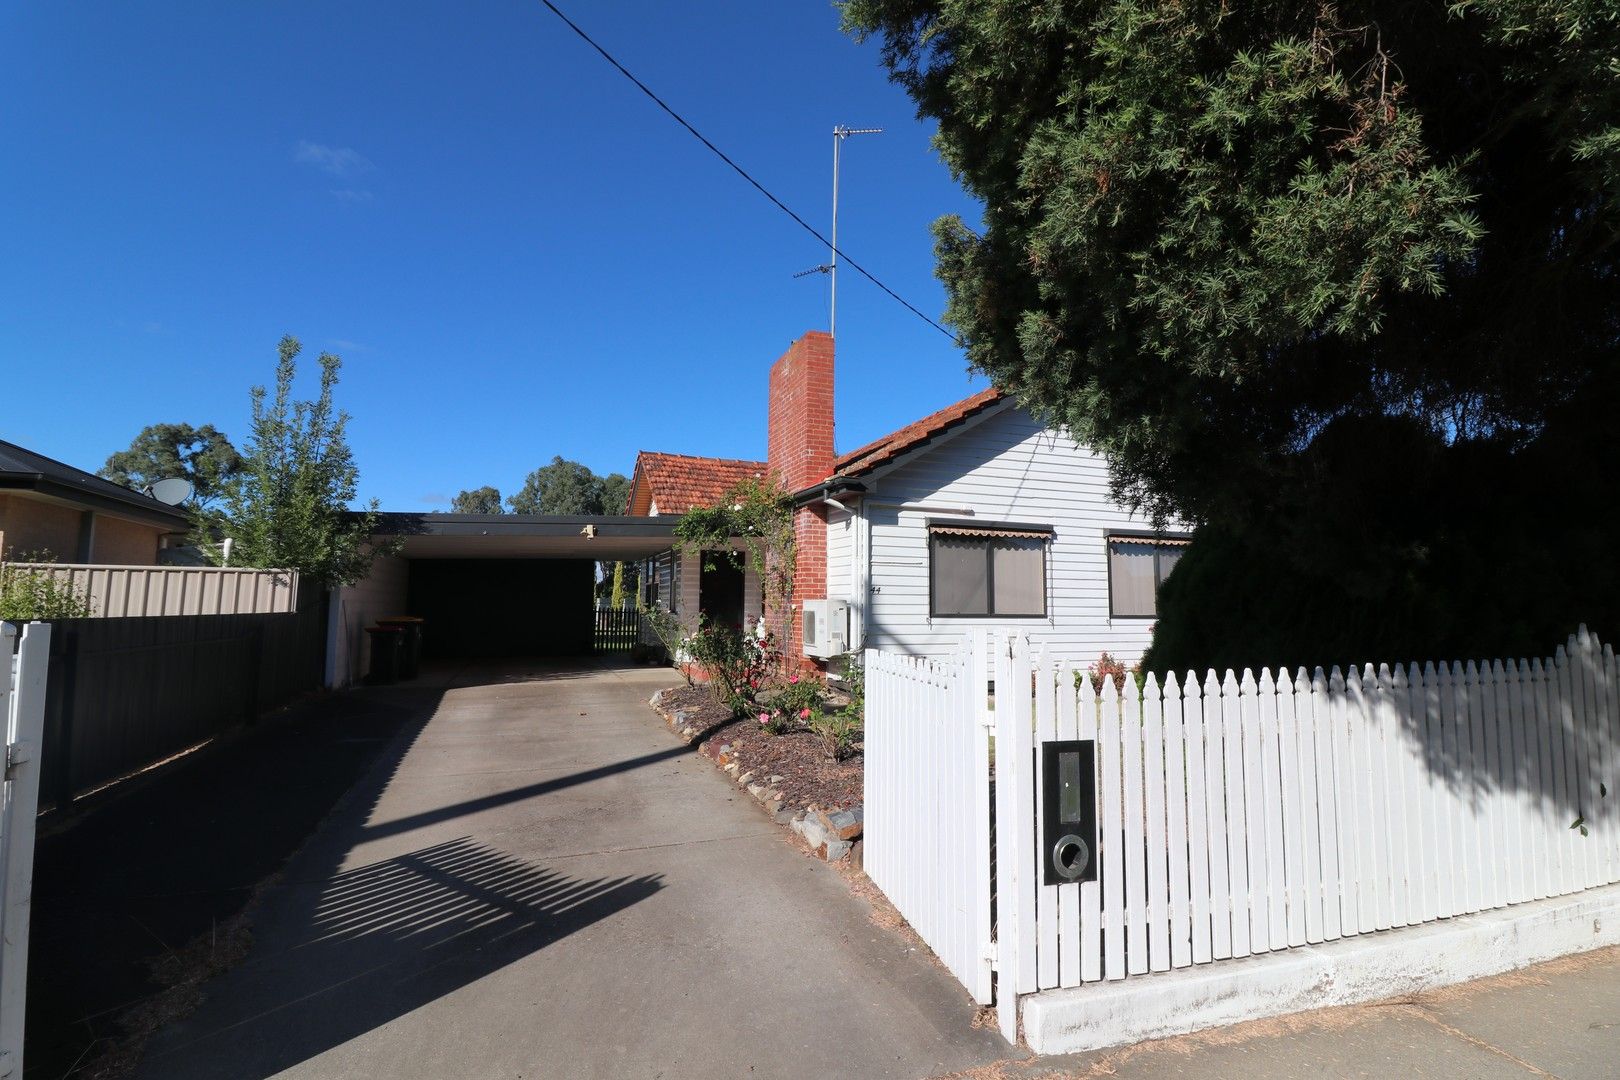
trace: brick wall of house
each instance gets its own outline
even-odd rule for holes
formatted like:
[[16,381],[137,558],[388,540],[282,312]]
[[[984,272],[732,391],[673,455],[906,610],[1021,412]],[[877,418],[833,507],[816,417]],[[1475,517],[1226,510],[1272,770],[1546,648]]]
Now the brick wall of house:
[[39,499],[13,495],[0,497],[0,559],[8,556],[18,559],[47,552],[56,562],[81,562],[79,548],[84,512],[73,507]]
[[[769,377],[767,459],[772,473],[787,491],[799,491],[826,479],[834,466],[834,341],[826,332],[812,331],[795,341],[771,368]],[[825,508],[818,505],[795,511],[796,563],[794,582],[794,603],[827,597]],[[796,609],[782,648],[786,657],[803,659]]]
[[92,548],[89,561],[93,563],[116,565],[157,565],[159,558],[160,540],[165,531],[161,528],[97,513],[95,520]]

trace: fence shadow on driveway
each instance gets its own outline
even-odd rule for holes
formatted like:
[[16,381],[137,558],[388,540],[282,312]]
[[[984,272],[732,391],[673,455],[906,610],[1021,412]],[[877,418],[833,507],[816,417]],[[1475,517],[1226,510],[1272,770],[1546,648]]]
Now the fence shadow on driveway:
[[518,858],[465,836],[341,873],[315,887],[296,906],[307,928],[290,948],[254,958],[227,978],[247,981],[252,990],[229,995],[232,1015],[210,1015],[146,1061],[146,1074],[178,1077],[229,1075],[246,1080],[272,1076],[420,1008],[655,894],[663,887],[660,875],[578,879]]

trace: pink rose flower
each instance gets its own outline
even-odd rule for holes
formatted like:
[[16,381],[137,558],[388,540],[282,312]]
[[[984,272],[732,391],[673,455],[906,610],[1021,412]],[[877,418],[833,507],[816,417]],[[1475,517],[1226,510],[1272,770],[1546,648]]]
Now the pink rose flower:
[[769,722],[769,714],[763,712],[759,714],[758,719],[761,724],[765,724]]
[[801,710],[800,717],[802,719],[808,719],[811,714],[811,710],[807,707]]
[[799,681],[799,677],[796,673],[795,675],[790,676],[789,681],[790,684],[797,684]]

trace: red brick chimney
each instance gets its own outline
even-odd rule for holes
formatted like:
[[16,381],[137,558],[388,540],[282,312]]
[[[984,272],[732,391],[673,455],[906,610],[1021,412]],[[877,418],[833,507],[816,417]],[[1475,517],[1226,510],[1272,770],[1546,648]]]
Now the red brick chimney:
[[795,492],[824,480],[830,472],[834,461],[834,350],[832,337],[824,332],[810,331],[791,345],[786,353],[773,364],[769,378],[768,434],[768,464],[784,486]]
[[[794,342],[770,370],[769,383],[767,457],[770,469],[784,488],[794,493],[824,481],[832,471],[836,456],[834,449],[834,344],[830,334],[813,330]],[[783,652],[791,669],[795,660],[803,660],[798,612],[803,600],[826,598],[826,507],[818,504],[795,511],[796,559],[794,585],[795,610],[784,628]]]

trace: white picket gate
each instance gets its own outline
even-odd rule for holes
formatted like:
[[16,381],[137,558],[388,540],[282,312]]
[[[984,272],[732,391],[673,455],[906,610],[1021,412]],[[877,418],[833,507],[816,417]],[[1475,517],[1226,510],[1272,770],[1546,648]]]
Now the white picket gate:
[[975,681],[973,664],[984,652],[931,661],[867,651],[866,670],[864,867],[867,873],[978,1002],[991,1002],[991,913],[989,773],[989,734],[975,709],[970,687],[977,684],[982,709],[985,683],[981,669]]
[[39,757],[42,740],[51,625],[37,622],[24,625],[19,643],[14,625],[0,622],[0,658],[4,658],[7,678],[0,680],[0,716],[6,719],[4,791],[0,809],[0,1077],[22,1075],[29,918],[39,780]]
[[[981,1002],[987,977],[966,962],[964,939],[995,959],[996,999],[1003,1034],[1016,1038],[1019,995],[1147,975],[1421,924],[1620,882],[1620,674],[1613,651],[1582,630],[1550,660],[1273,672],[1135,679],[1093,690],[1080,661],[1030,655],[1026,639],[976,639],[962,656],[944,664],[868,652],[867,865],[877,883]],[[1042,805],[1040,742],[1095,739],[1098,881],[1042,884],[1036,808]],[[980,883],[992,862],[978,801],[990,777],[982,748],[988,719],[994,727],[995,927],[979,919]],[[987,709],[985,678],[994,671],[994,705]]]

